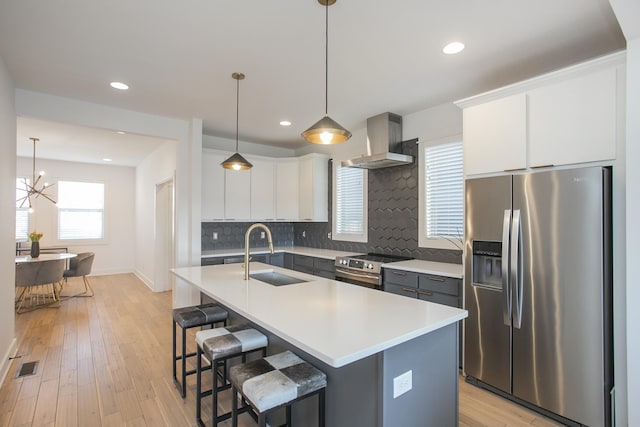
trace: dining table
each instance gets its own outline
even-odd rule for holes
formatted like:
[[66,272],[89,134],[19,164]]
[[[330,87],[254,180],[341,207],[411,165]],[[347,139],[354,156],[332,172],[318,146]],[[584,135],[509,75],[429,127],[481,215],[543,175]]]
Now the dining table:
[[36,262],[56,260],[67,260],[73,258],[77,256],[77,254],[71,253],[50,253],[46,254],[42,254],[35,258],[30,255],[19,255],[15,256],[15,263]]

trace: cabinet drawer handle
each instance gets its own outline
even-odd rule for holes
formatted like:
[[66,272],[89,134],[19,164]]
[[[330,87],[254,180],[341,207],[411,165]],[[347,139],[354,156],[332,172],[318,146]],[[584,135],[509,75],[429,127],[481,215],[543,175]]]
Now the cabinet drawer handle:
[[421,290],[417,290],[418,294],[422,295],[431,296],[433,295],[433,292]]
[[401,288],[402,291],[416,293],[417,291],[416,289],[408,288],[403,288],[405,287]]
[[546,165],[529,166],[533,169],[549,167],[553,167],[555,165],[553,164],[545,164]]
[[391,271],[392,273],[393,274],[401,276],[406,276],[406,273],[405,272],[395,271]]
[[428,279],[432,281],[443,282],[445,282],[446,279],[441,277],[433,276],[428,276]]
[[515,168],[509,169],[505,169],[504,172],[511,172],[515,171],[526,170],[526,167],[522,167],[520,168]]

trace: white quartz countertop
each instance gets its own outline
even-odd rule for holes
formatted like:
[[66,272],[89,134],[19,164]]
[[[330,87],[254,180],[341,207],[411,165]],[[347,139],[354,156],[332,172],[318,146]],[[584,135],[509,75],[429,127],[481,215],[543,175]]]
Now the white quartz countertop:
[[235,312],[333,367],[337,368],[377,353],[461,320],[468,316],[467,311],[460,309],[353,285],[251,261],[251,273],[273,271],[309,281],[301,283],[283,286],[275,286],[253,279],[244,281],[242,264],[231,264],[200,267],[184,267],[172,269],[174,274]]
[[[334,259],[340,256],[349,256],[357,254],[357,253],[315,248],[296,246],[284,246],[280,247],[274,247],[274,252],[286,252],[301,255],[305,255],[327,259]],[[241,247],[234,249],[206,250],[201,252],[201,258],[219,257],[226,256],[239,256],[244,255],[244,251]],[[253,254],[264,254],[269,253],[268,248],[253,248],[249,251]]]
[[430,274],[455,278],[461,279],[463,276],[463,268],[462,264],[457,264],[417,260],[407,260],[403,261],[382,264],[382,267],[387,268],[426,274]]

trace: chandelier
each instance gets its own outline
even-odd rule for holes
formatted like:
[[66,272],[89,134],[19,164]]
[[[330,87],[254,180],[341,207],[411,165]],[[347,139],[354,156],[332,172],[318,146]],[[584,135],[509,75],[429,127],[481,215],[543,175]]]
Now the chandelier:
[[24,191],[25,195],[17,199],[17,203],[20,203],[19,207],[22,208],[28,201],[29,212],[33,212],[33,200],[41,196],[55,204],[57,203],[52,197],[45,193],[45,190],[51,186],[49,183],[45,182],[41,184],[40,182],[46,172],[40,171],[36,176],[36,143],[40,139],[32,137],[30,139],[33,143],[33,160],[32,179],[30,183],[25,177],[22,181],[23,188],[18,188],[18,190]]

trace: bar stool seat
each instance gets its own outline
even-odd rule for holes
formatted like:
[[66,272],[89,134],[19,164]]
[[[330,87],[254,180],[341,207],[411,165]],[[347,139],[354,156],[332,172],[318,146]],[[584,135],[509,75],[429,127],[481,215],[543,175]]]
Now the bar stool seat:
[[195,306],[178,308],[173,310],[173,317],[175,322],[181,327],[186,329],[224,321],[228,316],[228,312],[218,305],[216,304],[211,303]]
[[[218,400],[218,392],[231,388],[226,377],[226,361],[231,358],[241,356],[245,363],[247,354],[259,351],[265,356],[268,343],[267,337],[257,330],[247,325],[232,325],[213,329],[203,330],[196,332],[197,354],[196,377],[197,388],[196,405],[196,419],[199,425],[204,425],[201,418],[201,399],[209,395],[213,395],[212,408],[212,418],[214,427],[220,422],[230,418],[231,412],[219,415],[217,406]],[[214,366],[212,378],[213,379],[212,390],[202,391],[202,372]],[[217,374],[217,369],[220,365],[223,369],[223,385],[218,387]],[[202,355],[211,363],[209,367],[202,367]]]
[[[186,348],[186,330],[190,328],[209,325],[213,328],[218,323],[222,323],[226,326],[226,321],[228,317],[228,312],[218,305],[211,303],[201,305],[177,308],[172,310],[173,322],[172,326],[173,338],[173,373],[174,383],[181,393],[183,399],[186,395],[186,377],[195,373],[195,369],[187,371],[186,366],[186,359],[196,356],[197,352],[187,353]],[[180,326],[182,332],[181,355],[176,355],[176,325]],[[177,377],[177,371],[176,362],[181,361],[182,365],[181,382]]]
[[229,375],[234,395],[232,408],[232,426],[236,427],[238,411],[237,405],[236,392],[240,393],[249,403],[258,414],[259,427],[266,426],[266,415],[269,411],[286,405],[287,426],[291,426],[291,403],[319,393],[319,425],[324,427],[324,394],[327,382],[325,373],[306,362],[290,351],[286,351],[266,358],[231,367]]

